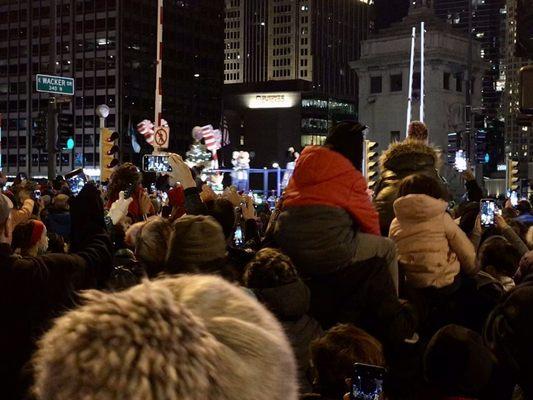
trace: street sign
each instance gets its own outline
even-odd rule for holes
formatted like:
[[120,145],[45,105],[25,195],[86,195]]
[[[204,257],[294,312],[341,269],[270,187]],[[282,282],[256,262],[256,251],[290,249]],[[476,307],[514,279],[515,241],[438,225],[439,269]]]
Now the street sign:
[[36,76],[36,89],[38,92],[53,93],[53,94],[70,95],[70,96],[74,95],[74,87],[75,87],[73,78],[54,76],[38,74]]

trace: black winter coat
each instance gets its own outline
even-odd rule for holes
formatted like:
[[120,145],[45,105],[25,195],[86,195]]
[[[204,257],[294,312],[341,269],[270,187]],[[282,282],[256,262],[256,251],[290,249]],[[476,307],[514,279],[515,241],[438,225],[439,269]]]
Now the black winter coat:
[[112,266],[112,245],[106,233],[93,236],[83,250],[75,254],[53,254],[40,257],[28,257],[22,258],[11,255],[10,245],[0,244],[0,317],[2,324],[0,331],[0,376],[3,381],[1,398],[7,400],[24,398],[31,383],[31,373],[24,368],[36,347],[36,340],[49,328],[51,320],[73,306],[76,298],[75,292],[79,290],[101,287],[108,276]]
[[252,289],[260,302],[264,304],[277,318],[281,323],[293,349],[298,366],[300,386],[300,390],[305,392],[311,390],[310,367],[310,345],[313,340],[322,336],[323,332],[318,322],[307,314],[310,306],[310,292],[308,287],[300,280],[292,283],[273,288],[259,289]]
[[420,141],[405,140],[407,141],[392,144],[382,155],[380,159],[380,177],[376,185],[373,202],[379,214],[381,231],[383,236],[388,236],[389,228],[394,216],[393,203],[397,199],[399,186],[401,180],[410,175],[417,173],[423,173],[441,181],[438,171],[441,163],[439,153],[433,148]]

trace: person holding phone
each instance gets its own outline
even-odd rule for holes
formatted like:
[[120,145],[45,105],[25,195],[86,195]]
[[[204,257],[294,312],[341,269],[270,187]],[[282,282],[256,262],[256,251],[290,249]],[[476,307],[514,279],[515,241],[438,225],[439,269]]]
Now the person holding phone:
[[131,163],[124,163],[115,170],[111,176],[108,191],[108,202],[106,206],[108,210],[112,203],[118,199],[120,191],[124,191],[131,195],[132,201],[128,210],[128,216],[135,222],[141,221],[150,216],[155,215],[155,209],[149,197],[141,183],[142,176],[137,167]]
[[[386,363],[382,344],[375,338],[362,329],[350,324],[340,324],[333,327],[322,337],[312,342],[311,347],[311,361],[314,371],[314,394],[303,395],[302,399],[333,400],[343,399],[350,400],[385,400],[383,385]],[[365,393],[358,394],[357,387],[362,388]]]

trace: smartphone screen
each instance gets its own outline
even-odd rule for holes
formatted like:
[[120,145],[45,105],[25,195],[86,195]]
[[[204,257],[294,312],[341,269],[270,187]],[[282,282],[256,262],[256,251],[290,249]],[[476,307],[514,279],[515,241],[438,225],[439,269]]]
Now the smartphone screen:
[[65,175],[65,179],[67,182],[71,191],[76,196],[81,190],[87,181],[87,177],[84,173],[82,168],[79,168]]
[[41,197],[41,191],[39,190],[35,190],[34,192],[34,196],[36,200],[39,200]]
[[512,191],[510,195],[510,201],[512,206],[515,207],[518,205],[518,195],[516,191]]
[[235,246],[239,247],[243,245],[243,234],[242,229],[239,225],[236,229],[234,237],[234,242]]
[[383,389],[385,376],[387,372],[385,368],[379,366],[356,363],[354,366],[354,374],[352,378],[352,387],[350,397],[353,400],[382,400],[385,398]]
[[495,214],[496,208],[495,201],[491,199],[483,199],[481,202],[481,213],[480,218],[482,227],[486,227],[485,228],[494,226],[495,220]]
[[155,155],[145,155],[143,159],[143,171],[148,172],[154,172],[165,173],[173,170],[169,164],[169,156]]

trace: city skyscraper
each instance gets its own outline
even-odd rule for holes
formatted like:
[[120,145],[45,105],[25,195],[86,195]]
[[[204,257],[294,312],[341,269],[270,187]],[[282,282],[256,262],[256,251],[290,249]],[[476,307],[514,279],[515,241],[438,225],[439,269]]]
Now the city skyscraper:
[[[349,68],[349,62],[359,58],[360,41],[365,39],[373,26],[371,0],[226,0],[225,69],[225,109],[230,116],[231,131],[239,136],[237,141],[246,148],[271,147],[270,155],[261,155],[265,163],[274,158],[279,159],[287,147],[321,143],[326,138],[328,127],[338,118],[356,119],[357,97],[357,74]],[[268,135],[261,135],[261,128],[255,125],[258,113],[266,113],[260,120],[268,126],[278,125],[277,131],[270,129]],[[268,109],[288,108],[294,110],[282,118],[279,113],[266,116]],[[262,104],[250,104],[249,99],[251,95]],[[252,112],[256,117],[246,117],[254,110],[264,110]]]
[[[99,121],[94,108],[101,103],[110,106],[110,114],[106,121],[108,127],[120,133],[123,159],[128,160],[131,155],[131,139],[129,135],[140,120],[154,118],[157,2],[150,0],[87,0],[74,2],[69,0],[7,0],[0,2],[0,112],[2,116],[2,163],[6,173],[25,171],[37,175],[46,175],[47,154],[45,148],[37,148],[35,137],[39,114],[47,109],[48,95],[35,91],[35,74],[52,72],[49,66],[53,10],[50,5],[56,3],[56,41],[57,45],[55,74],[75,78],[75,95],[59,106],[59,113],[72,116],[75,149],[62,152],[58,159],[58,171],[63,173],[79,166],[98,168],[99,158]],[[171,130],[171,149],[184,151],[190,141],[190,132],[193,126],[205,123],[217,123],[220,119],[223,78],[223,54],[224,0],[165,0],[164,17],[163,116],[169,123]],[[205,24],[205,15],[209,15],[209,29],[199,29]]]
[[433,0],[435,13],[450,24],[468,34],[469,24],[469,13],[468,2],[471,1],[471,17],[472,35],[475,40],[481,43],[481,57],[491,65],[484,74],[482,87],[483,95],[483,116],[489,119],[496,119],[500,110],[503,91],[503,86],[499,83],[502,72],[504,57],[502,53],[502,43],[505,39],[502,29],[502,24],[505,19],[505,0]]
[[[503,106],[505,121],[506,147],[506,152],[512,157],[518,160],[530,163],[533,162],[533,128],[529,126],[520,126],[517,118],[519,114],[519,97],[520,93],[519,80],[519,72],[522,67],[529,64],[533,64],[533,60],[529,60],[518,57],[516,53],[517,33],[517,0],[507,0],[506,9],[505,65],[505,94],[503,102]],[[532,176],[522,163],[521,176],[524,178]]]

